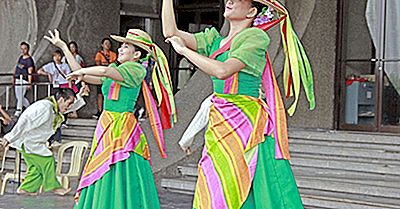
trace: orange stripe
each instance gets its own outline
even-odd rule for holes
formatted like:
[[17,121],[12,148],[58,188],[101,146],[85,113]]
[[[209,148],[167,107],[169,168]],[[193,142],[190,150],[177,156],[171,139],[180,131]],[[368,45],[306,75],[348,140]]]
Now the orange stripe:
[[290,159],[289,149],[288,140],[287,125],[286,116],[286,112],[283,103],[282,99],[277,82],[277,81],[274,75],[273,79],[275,91],[275,95],[276,101],[275,100],[276,108],[276,124],[279,142],[279,145],[282,152],[284,159]]
[[119,94],[121,86],[120,84],[116,83],[115,82],[114,92],[113,90],[112,96],[112,100],[118,100],[119,98]]
[[198,179],[198,183],[199,187],[198,192],[200,200],[200,209],[205,208],[211,208],[211,199],[206,182],[206,180],[203,172],[202,169],[198,169],[199,178]]
[[[214,125],[210,127],[215,136],[220,139],[219,141],[224,149],[232,164],[235,172],[236,180],[238,182],[238,186],[240,194],[240,200],[244,202],[244,198],[248,196],[247,195],[250,188],[251,183],[249,169],[248,171],[248,166],[244,157],[244,152],[242,144],[240,138],[232,128],[225,120],[221,114],[214,108],[210,111],[210,117],[214,121],[218,121]],[[222,133],[226,133],[222,136],[221,135]]]
[[103,136],[101,144],[103,145],[103,149],[107,147],[112,143],[111,141],[113,137],[112,133],[113,135],[113,133],[111,130],[110,132],[108,128]]
[[[222,146],[225,150],[231,161],[235,172],[236,180],[237,181],[240,195],[240,202],[244,202],[250,190],[251,184],[250,174],[247,163],[244,158],[244,153],[240,153],[239,157],[237,152],[242,151],[237,149],[242,145],[239,145],[231,142],[234,140],[229,140],[228,142],[226,141],[221,141]],[[236,145],[238,147],[233,147]]]
[[[143,81],[142,85],[142,89],[145,102],[145,106],[148,112],[149,120],[150,118],[151,122],[150,124],[155,124],[156,118],[154,117],[156,117],[151,104],[151,99],[149,95],[151,92],[150,93],[145,85],[148,85],[144,83],[146,81]],[[160,134],[155,126],[151,125],[151,130],[152,128],[153,135],[158,146],[160,152],[162,156],[165,155],[165,151],[163,149],[163,145],[161,141],[161,137]]]
[[[155,115],[154,114],[153,108],[152,110],[150,98],[148,95],[149,91],[148,93],[147,88],[144,87],[142,88],[144,93],[143,94],[145,101],[146,101],[145,104],[150,119],[154,119]],[[153,130],[153,135],[156,140],[158,147],[160,144],[160,137],[158,132],[156,128],[157,127],[151,126],[152,132]]]
[[[129,136],[133,131],[135,127],[135,125],[134,125],[130,127],[129,131],[123,132],[120,137],[116,138],[112,144],[115,146],[107,146],[99,155],[92,159],[90,163],[87,166],[85,170],[85,176],[88,175],[94,171],[106,161],[107,161],[110,155],[114,152],[123,148],[126,144],[128,140]],[[113,131],[109,131],[110,134]]]
[[[104,146],[102,147],[103,149],[110,143],[107,140],[108,137],[104,137],[107,135],[108,131],[108,129],[113,120],[113,118],[111,114],[107,112],[105,112],[101,120],[101,124],[103,129],[103,132],[101,137],[102,141],[96,143],[100,143]],[[98,144],[97,145],[98,147]]]
[[264,110],[265,109],[261,106],[257,114],[255,124],[254,122],[253,130],[250,136],[249,142],[247,145],[246,150],[248,150],[252,148],[262,142],[265,141],[264,133],[264,129],[266,125],[268,116],[268,113]]
[[[194,196],[194,200],[195,198],[193,208],[197,209],[201,209],[201,199],[202,201],[201,193],[198,191],[201,189],[201,185],[199,184],[199,180],[197,180],[196,185],[195,193]],[[200,173],[200,169],[199,167],[197,173]]]
[[111,115],[109,114],[111,113],[105,112],[104,111],[103,115],[100,120],[102,128],[104,129],[108,127],[107,126],[111,123],[112,119]]
[[233,76],[232,86],[231,87],[230,94],[237,94],[238,92],[238,73],[235,73]]
[[144,147],[143,154],[142,155],[144,159],[149,160],[150,158],[150,154],[149,147],[146,141],[145,149]]

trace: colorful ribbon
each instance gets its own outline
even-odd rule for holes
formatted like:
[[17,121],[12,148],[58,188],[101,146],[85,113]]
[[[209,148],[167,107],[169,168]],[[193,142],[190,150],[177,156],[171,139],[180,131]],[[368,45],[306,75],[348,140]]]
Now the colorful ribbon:
[[278,14],[280,14],[280,18],[255,27],[257,27],[265,31],[279,23],[281,24],[281,32],[285,57],[285,61],[283,74],[285,91],[287,97],[294,96],[294,103],[288,108],[288,113],[291,117],[296,109],[299,100],[301,81],[303,85],[309,105],[309,109],[312,110],[315,108],[315,100],[314,91],[313,76],[310,63],[303,47],[294,30],[293,29],[288,12],[282,4],[275,0],[254,0],[267,5],[277,10]]

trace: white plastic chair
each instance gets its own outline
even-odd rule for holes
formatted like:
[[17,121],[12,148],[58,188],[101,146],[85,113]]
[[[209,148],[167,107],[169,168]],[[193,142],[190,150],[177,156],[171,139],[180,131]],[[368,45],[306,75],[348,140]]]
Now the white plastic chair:
[[[60,182],[63,188],[69,188],[70,178],[79,178],[83,167],[84,158],[87,150],[88,150],[89,146],[88,142],[82,141],[74,141],[61,145],[58,151],[56,171],[57,178]],[[4,195],[8,179],[17,179],[19,170],[20,169],[18,164],[19,160],[19,156],[17,153],[16,160],[16,164],[15,169],[13,173],[6,173],[3,179],[2,188],[1,187],[0,195]],[[62,173],[63,160],[65,157],[65,150],[72,148],[71,157],[69,164],[70,164],[69,169],[67,173]],[[20,177],[21,181],[26,177],[26,173],[21,173]],[[42,188],[40,188],[39,193],[42,193]],[[1,169],[3,170],[4,165]],[[3,165],[5,160],[3,160]]]
[[4,149],[3,153],[1,166],[0,173],[2,174],[4,172],[5,168],[6,155],[7,155],[9,148],[9,146],[5,146],[7,147],[4,147]]
[[[8,180],[13,179],[18,179],[18,177],[20,169],[19,163],[20,161],[20,156],[18,151],[16,149],[15,164],[14,170],[12,173],[8,172],[4,174],[2,182],[1,190],[0,191],[0,195],[4,195],[4,194]],[[9,146],[7,146],[4,150],[4,156],[3,154],[2,164],[1,173],[3,173],[5,169],[5,164],[7,153],[9,150]],[[27,173],[20,173],[20,179],[22,180],[25,178],[26,174]]]
[[[61,145],[58,151],[58,156],[56,171],[56,175],[61,178],[61,183],[64,188],[69,188],[70,177],[71,178],[78,178],[80,177],[83,166],[84,160],[85,155],[89,147],[89,146],[88,142],[82,141],[74,141]],[[70,164],[69,169],[67,173],[62,173],[63,158],[65,158],[65,150],[72,148],[71,158],[69,164]]]

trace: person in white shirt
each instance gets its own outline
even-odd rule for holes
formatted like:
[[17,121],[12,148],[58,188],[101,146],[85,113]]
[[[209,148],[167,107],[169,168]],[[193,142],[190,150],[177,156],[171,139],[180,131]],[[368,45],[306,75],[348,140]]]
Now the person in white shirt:
[[39,69],[37,73],[40,75],[48,76],[49,82],[53,83],[53,88],[69,88],[73,89],[73,90],[76,94],[78,91],[77,87],[74,85],[70,85],[67,80],[65,76],[72,72],[68,64],[63,62],[62,61],[63,53],[59,50],[57,50],[53,52],[53,61],[46,64],[40,68]]
[[41,186],[43,186],[44,191],[52,191],[56,194],[60,195],[64,195],[70,191],[70,188],[64,189],[56,178],[55,166],[55,162],[53,154],[48,148],[46,144],[48,139],[55,133],[56,129],[60,127],[64,119],[63,113],[67,111],[73,104],[76,98],[75,93],[70,89],[59,89],[56,95],[36,102],[30,106],[22,113],[13,129],[2,138],[0,138],[0,145],[5,147],[9,144],[21,152],[27,165],[28,171],[25,179],[17,190],[17,194],[36,195]]

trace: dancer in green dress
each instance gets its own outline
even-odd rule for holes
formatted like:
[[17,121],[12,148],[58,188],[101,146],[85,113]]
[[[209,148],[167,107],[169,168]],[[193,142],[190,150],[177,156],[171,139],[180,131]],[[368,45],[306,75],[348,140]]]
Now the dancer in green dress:
[[[276,1],[268,0],[227,0],[225,10],[224,17],[230,24],[230,31],[226,37],[220,35],[215,28],[207,29],[202,33],[191,34],[177,29],[174,14],[172,0],[163,0],[162,15],[164,34],[172,45],[176,52],[184,56],[212,78],[214,93],[211,99],[211,104],[208,115],[209,121],[205,135],[205,146],[198,167],[198,177],[194,199],[193,208],[233,209],[242,208],[259,208],[272,209],[304,208],[289,163],[286,117],[279,90],[266,50],[270,42],[268,35],[263,31],[268,29],[277,23],[282,22],[287,63],[286,72],[291,81],[285,80],[288,89],[294,88],[296,92],[295,104],[288,110],[289,114],[293,114],[297,102],[300,79],[301,74],[312,109],[314,105],[312,74],[303,76],[305,72],[311,73],[308,61],[300,42],[291,27],[286,9]],[[260,91],[261,84],[266,94],[266,102],[261,98]],[[179,142],[184,150],[189,149],[190,143]],[[270,17],[268,13],[272,8],[277,17]]]
[[93,140],[91,152],[81,177],[76,197],[75,209],[99,209],[103,208],[112,209],[160,208],[158,197],[150,164],[150,156],[147,141],[133,113],[140,89],[143,89],[154,134],[162,156],[166,157],[161,125],[156,107],[144,78],[146,74],[145,68],[140,64],[138,60],[148,57],[154,58],[157,64],[155,79],[155,88],[165,93],[159,103],[167,108],[166,112],[161,111],[163,118],[173,118],[175,114],[169,74],[164,54],[151,40],[150,36],[144,31],[136,29],[130,29],[125,37],[115,36],[110,37],[122,43],[118,51],[118,63],[113,63],[108,66],[100,66],[81,68],[69,51],[66,44],[59,37],[58,31],[50,32],[50,37],[46,37],[49,41],[63,50],[70,65],[77,70],[67,76],[71,80],[84,81],[91,84],[102,84],[102,91],[105,99],[104,104],[104,109],[99,119]]

